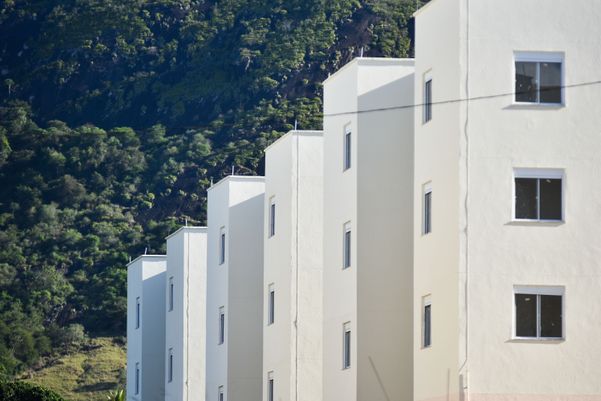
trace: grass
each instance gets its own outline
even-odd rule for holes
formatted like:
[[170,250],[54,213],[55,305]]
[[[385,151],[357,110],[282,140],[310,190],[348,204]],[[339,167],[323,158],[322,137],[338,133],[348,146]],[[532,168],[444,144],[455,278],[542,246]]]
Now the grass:
[[125,381],[125,364],[126,358],[125,347],[116,343],[112,338],[93,338],[87,345],[82,347],[79,351],[73,352],[49,361],[41,369],[28,372],[22,376],[24,380],[53,390],[69,401],[106,401],[109,391],[124,387]]

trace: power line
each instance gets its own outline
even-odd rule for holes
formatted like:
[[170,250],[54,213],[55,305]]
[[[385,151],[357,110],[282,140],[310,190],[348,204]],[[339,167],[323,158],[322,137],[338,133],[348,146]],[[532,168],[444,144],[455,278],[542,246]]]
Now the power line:
[[[511,92],[498,94],[478,96],[470,98],[464,98],[447,100],[428,103],[424,103],[403,105],[369,109],[353,111],[323,114],[323,117],[330,117],[346,115],[371,113],[372,112],[378,112],[394,110],[407,109],[422,107],[428,105],[432,106],[437,105],[453,104],[458,103],[499,98],[509,96],[514,96],[520,94],[526,94],[530,92],[524,91],[522,92]],[[540,89],[539,92],[546,92],[561,89],[561,90],[580,87],[592,86],[601,84],[601,80],[596,81],[592,81],[568,85],[564,85],[557,87],[545,89]]]

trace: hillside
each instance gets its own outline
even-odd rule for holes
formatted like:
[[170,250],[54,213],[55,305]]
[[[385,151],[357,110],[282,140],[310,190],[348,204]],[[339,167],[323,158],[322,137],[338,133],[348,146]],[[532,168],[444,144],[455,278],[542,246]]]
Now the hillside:
[[3,86],[0,96],[0,352],[0,374],[11,376],[68,347],[76,334],[116,336],[125,334],[125,264],[147,248],[150,253],[164,252],[164,237],[187,219],[195,224],[205,222],[206,190],[212,178],[218,180],[234,168],[237,174],[261,174],[263,148],[292,127],[296,119],[300,129],[321,129],[321,81],[363,50],[365,56],[410,56],[410,16],[420,1],[382,0],[71,0],[55,1],[7,0],[0,5],[0,74]]

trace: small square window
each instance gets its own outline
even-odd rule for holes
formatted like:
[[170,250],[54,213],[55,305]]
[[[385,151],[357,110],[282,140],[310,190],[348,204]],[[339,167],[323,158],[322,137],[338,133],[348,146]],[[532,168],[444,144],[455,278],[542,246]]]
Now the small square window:
[[422,344],[423,348],[427,348],[431,346],[432,342],[432,305],[430,296],[424,297],[422,302],[423,306],[423,310],[422,317],[423,321],[422,330]]
[[274,376],[273,372],[268,372],[267,391],[267,400],[270,401],[274,401]]
[[174,278],[172,277],[169,278],[169,282],[168,297],[169,297],[168,301],[168,305],[169,311],[173,311],[174,305]]
[[563,297],[564,291],[563,287],[531,287],[519,286],[514,288],[515,326],[515,337],[520,338],[543,339],[557,339],[563,337]]
[[423,101],[424,113],[423,120],[425,124],[426,123],[432,120],[432,112],[433,114],[432,105],[433,101],[432,100],[432,78],[427,77],[425,81],[424,86],[424,96],[423,94],[424,102]]
[[522,220],[549,221],[561,221],[563,218],[563,190],[563,172],[559,170],[534,169],[530,170],[515,170],[515,220]]
[[352,146],[352,132],[349,124],[348,126],[345,127],[344,140],[344,145],[343,170],[348,170],[351,166],[351,162],[352,152],[351,154]]
[[219,244],[219,265],[224,264],[226,255],[226,240],[225,227],[221,227],[220,229]]
[[275,293],[274,284],[270,284],[269,286],[268,293],[268,325],[274,324],[275,320]]
[[423,188],[423,205],[422,228],[422,232],[424,235],[428,234],[432,232],[432,189],[431,184],[426,184]]
[[225,342],[225,310],[223,306],[219,308],[219,317],[218,326],[219,324],[218,342],[219,346]]
[[137,330],[140,326],[141,320],[141,306],[140,299],[138,296],[136,299],[136,328]]
[[273,237],[275,235],[276,211],[275,197],[270,198],[269,217],[269,237]]
[[537,54],[520,53],[516,55],[515,66],[515,101],[521,103],[550,104],[561,104],[563,101],[563,57],[558,54]]
[[343,233],[343,269],[349,268],[351,265],[351,227],[350,222],[346,222],[344,226]]
[[351,331],[350,322],[346,322],[343,326],[343,369],[349,369],[351,366]]

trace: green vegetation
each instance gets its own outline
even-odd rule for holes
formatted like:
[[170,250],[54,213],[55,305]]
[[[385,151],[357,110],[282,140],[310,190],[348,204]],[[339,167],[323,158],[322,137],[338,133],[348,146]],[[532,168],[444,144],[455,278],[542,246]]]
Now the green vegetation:
[[409,19],[416,6],[416,1],[385,0],[70,0],[56,1],[4,0],[0,5],[0,151],[0,374],[9,377],[87,342],[86,335],[124,335],[126,307],[126,262],[148,248],[149,253],[164,252],[164,237],[184,221],[205,222],[206,190],[212,178],[219,180],[234,166],[237,174],[262,173],[263,148],[298,123],[301,130],[321,128],[321,81],[356,55],[362,47],[366,56],[406,56],[410,54]]
[[106,401],[108,396],[118,388],[124,387],[125,379],[125,351],[123,346],[108,338],[98,338],[92,340],[77,350],[63,356],[46,360],[43,367],[23,373],[21,378],[30,383],[50,389],[60,394],[68,401]]
[[0,382],[0,399],[4,401],[64,401],[64,399],[52,391],[41,387],[23,382],[17,382]]

